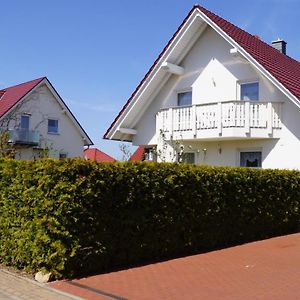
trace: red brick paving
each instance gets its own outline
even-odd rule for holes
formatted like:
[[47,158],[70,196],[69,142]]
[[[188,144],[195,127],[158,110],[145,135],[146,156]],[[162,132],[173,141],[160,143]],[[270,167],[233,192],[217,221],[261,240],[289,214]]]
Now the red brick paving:
[[[287,236],[276,238],[203,254],[168,261],[122,271],[99,275],[71,281],[58,281],[50,284],[51,287],[88,299],[119,299],[98,294],[97,290],[117,296],[124,299],[150,300],[157,299],[170,299],[174,300],[191,299],[218,299],[226,300],[241,299],[246,300],[261,299],[266,300],[273,299],[300,299],[300,233]],[[91,292],[84,287],[97,289]],[[70,284],[79,284],[83,286],[79,287]]]

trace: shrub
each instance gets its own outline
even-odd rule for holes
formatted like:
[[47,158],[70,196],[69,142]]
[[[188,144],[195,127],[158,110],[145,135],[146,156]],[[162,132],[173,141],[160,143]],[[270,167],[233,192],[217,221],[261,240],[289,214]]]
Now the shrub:
[[0,160],[0,261],[7,264],[32,271],[45,269],[53,272],[57,278],[77,276],[88,273],[107,271],[117,268],[214,249],[288,233],[296,232],[299,226],[300,172],[296,171],[209,167],[161,163],[117,163],[103,164],[77,159],[59,160],[47,160],[29,161]]

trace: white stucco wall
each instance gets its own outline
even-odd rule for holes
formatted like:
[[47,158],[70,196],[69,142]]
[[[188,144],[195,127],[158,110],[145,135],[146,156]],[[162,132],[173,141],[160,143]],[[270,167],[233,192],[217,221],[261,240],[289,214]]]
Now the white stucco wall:
[[[177,105],[177,92],[192,90],[192,103],[197,104],[240,99],[239,83],[259,81],[259,99],[266,101],[278,101],[283,102],[282,109],[282,127],[279,139],[219,141],[213,142],[189,141],[184,144],[192,146],[197,153],[197,163],[204,163],[212,165],[233,166],[239,165],[238,154],[240,149],[262,149],[262,166],[266,168],[300,168],[300,161],[298,157],[300,150],[300,109],[294,104],[277,88],[265,78],[245,60],[231,55],[229,51],[232,47],[215,32],[208,27],[180,64],[185,70],[184,75],[180,76],[172,75],[140,119],[136,127],[137,133],[133,140],[134,145],[156,145],[158,140],[156,133],[155,115],[162,108],[173,107]],[[202,149],[208,149],[204,158]]]
[[[82,135],[72,121],[66,114],[63,109],[50,91],[46,85],[42,85],[29,94],[19,106],[15,108],[10,118],[9,128],[19,128],[20,124],[21,115],[25,113],[30,116],[30,130],[37,130],[40,134],[40,143],[39,147],[19,146],[15,157],[18,159],[30,159],[40,156],[38,155],[44,151],[41,149],[49,148],[49,156],[51,157],[58,158],[60,153],[66,153],[68,157],[83,157],[83,153],[84,143]],[[48,119],[54,119],[58,120],[58,134],[48,133]]]

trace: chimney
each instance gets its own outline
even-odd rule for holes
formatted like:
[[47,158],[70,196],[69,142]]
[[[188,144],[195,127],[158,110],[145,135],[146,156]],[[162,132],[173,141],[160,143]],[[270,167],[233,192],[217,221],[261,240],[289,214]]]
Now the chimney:
[[286,55],[286,47],[287,43],[283,40],[278,38],[277,40],[272,42],[272,46],[276,49],[282,53]]

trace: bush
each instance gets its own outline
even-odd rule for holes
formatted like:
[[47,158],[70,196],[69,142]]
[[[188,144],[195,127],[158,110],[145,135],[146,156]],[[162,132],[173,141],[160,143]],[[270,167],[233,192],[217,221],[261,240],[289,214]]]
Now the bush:
[[299,226],[300,172],[296,171],[208,167],[191,165],[143,163],[123,163],[103,164],[77,159],[71,159],[58,161],[49,159],[36,161],[0,160],[0,262],[32,271],[45,269],[53,272],[57,278],[78,276],[89,273],[106,271],[122,267],[199,252],[289,233],[296,232]]

